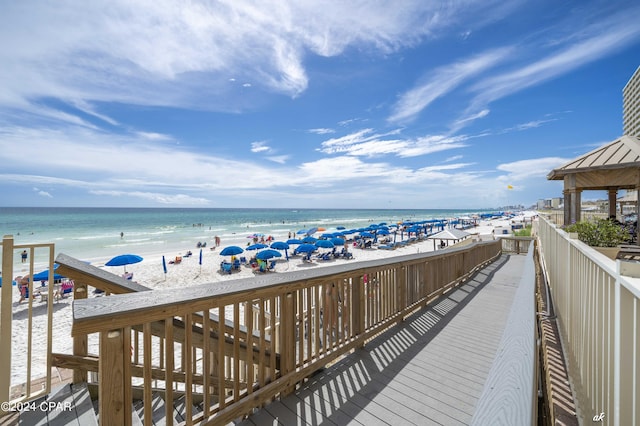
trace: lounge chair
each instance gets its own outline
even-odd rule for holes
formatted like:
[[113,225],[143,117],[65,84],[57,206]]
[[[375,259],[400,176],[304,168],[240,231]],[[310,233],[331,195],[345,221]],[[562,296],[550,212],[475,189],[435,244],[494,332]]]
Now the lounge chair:
[[273,261],[270,261],[268,268],[269,271],[275,271],[276,262],[278,262],[275,260],[271,260]]
[[233,263],[233,269],[238,270],[240,269],[241,265],[241,261],[239,259],[235,259]]
[[220,266],[220,270],[221,272],[231,274],[232,272],[232,264],[228,262],[221,262]]

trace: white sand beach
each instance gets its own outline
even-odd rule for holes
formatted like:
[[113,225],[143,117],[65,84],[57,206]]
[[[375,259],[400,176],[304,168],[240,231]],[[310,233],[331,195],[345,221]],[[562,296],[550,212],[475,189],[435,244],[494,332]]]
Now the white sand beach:
[[[224,259],[229,260],[229,256],[221,256],[220,251],[223,247],[212,250],[208,247],[202,250],[203,255],[202,266],[199,262],[199,250],[186,247],[182,254],[182,262],[178,264],[169,264],[171,258],[167,257],[167,272],[165,277],[162,265],[162,254],[142,253],[143,262],[126,266],[127,272],[133,273],[133,280],[145,286],[155,289],[182,288],[195,285],[251,277],[255,274],[251,267],[244,266],[230,274],[220,272],[220,264]],[[33,378],[44,374],[46,357],[47,303],[36,296],[32,301],[33,319],[30,326],[28,313],[29,305],[25,300],[18,305],[19,291],[14,286],[13,345],[13,363],[12,385],[25,382],[25,370],[23,362],[28,344],[28,327],[32,328],[31,342],[33,346],[31,364]],[[52,303],[53,311],[52,331],[53,337],[52,352],[72,354],[71,328],[72,322],[72,297],[68,296]],[[354,258],[350,260],[340,258],[329,261],[315,260],[314,265],[319,268],[347,262],[358,262],[409,254],[434,251],[434,240],[423,240],[394,250],[350,248]],[[494,219],[480,222],[479,226],[466,230],[475,238],[487,239],[494,237],[495,229],[508,229],[513,219]],[[274,273],[285,273],[307,267],[300,256],[285,260],[284,256],[277,261]],[[121,276],[125,268],[104,266],[108,259],[104,259],[103,263],[91,263]],[[193,252],[191,257],[183,257],[189,249]],[[241,255],[250,258],[252,252],[246,252]],[[90,347],[90,352],[97,352],[97,348]]]

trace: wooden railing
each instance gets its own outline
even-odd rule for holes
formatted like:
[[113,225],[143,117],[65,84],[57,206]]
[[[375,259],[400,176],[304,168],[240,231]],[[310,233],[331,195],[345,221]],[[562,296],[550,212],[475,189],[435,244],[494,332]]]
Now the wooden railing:
[[[106,424],[129,424],[131,420],[131,401],[135,398],[144,400],[145,417],[150,415],[153,392],[160,392],[169,402],[179,395],[185,398],[187,424],[201,421],[225,423],[241,417],[278,397],[292,392],[299,383],[330,362],[363,345],[366,341],[452,288],[478,269],[501,254],[500,241],[488,241],[446,250],[281,274],[269,274],[254,278],[195,286],[182,289],[145,291],[106,297],[75,300],[73,307],[73,338],[86,341],[87,336],[98,334],[100,354],[85,354],[81,351],[66,357],[60,356],[59,363],[86,371],[98,370],[100,420]],[[77,281],[89,279],[97,286],[102,278],[94,276],[91,268],[62,255],[57,258],[60,273]],[[167,422],[170,418],[171,404],[167,404]],[[197,405],[203,407],[202,413],[194,409]]]
[[594,419],[603,419],[608,425],[640,425],[640,367],[638,360],[640,349],[639,331],[640,327],[640,279],[624,276],[619,273],[620,265],[578,240],[569,238],[567,234],[545,219],[541,219],[538,230],[543,264],[553,301],[559,328],[562,334],[569,362],[569,369],[579,408],[578,413],[584,423],[589,423]]
[[[0,294],[0,352],[0,402],[10,402],[9,407],[13,407],[22,402],[34,399],[50,392],[52,380],[51,371],[52,334],[53,326],[52,315],[53,311],[54,285],[41,288],[39,283],[35,284],[30,278],[27,287],[29,297],[22,302],[27,306],[21,313],[20,321],[26,322],[25,333],[19,340],[25,345],[12,345],[14,334],[13,320],[14,312],[14,287],[12,283],[14,275],[14,261],[21,257],[20,252],[27,250],[28,273],[31,278],[35,273],[35,258],[39,258],[39,264],[49,264],[49,282],[53,282],[54,244],[14,244],[13,236],[4,236],[1,243],[2,259],[2,286]],[[36,327],[45,329],[46,341],[33,341],[32,331]],[[19,374],[12,378],[12,368],[19,364]],[[36,290],[43,293],[40,301],[35,301]],[[0,416],[6,414],[6,410],[0,407]]]

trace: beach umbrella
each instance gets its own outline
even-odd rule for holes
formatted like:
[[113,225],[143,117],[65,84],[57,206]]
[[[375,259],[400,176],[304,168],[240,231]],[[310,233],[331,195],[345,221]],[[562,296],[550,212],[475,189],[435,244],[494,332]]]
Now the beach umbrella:
[[336,229],[339,230],[344,230],[347,229],[343,226],[337,226]]
[[167,270],[166,260],[164,254],[162,257],[162,263],[163,271],[165,275],[165,279],[166,278]]
[[280,250],[284,250],[286,259],[289,260],[288,255],[287,248],[288,250],[290,248],[289,244],[285,242],[277,241],[278,242],[274,242],[269,246],[273,249]]
[[309,236],[308,236],[303,239],[302,238],[302,243],[305,244],[314,244],[317,240],[317,238]]
[[[48,269],[33,275],[33,280],[36,281],[45,281],[49,280],[49,269]],[[59,274],[55,273],[54,272],[53,279],[56,280],[60,280],[65,277]],[[54,267],[54,271],[58,268],[59,264],[55,264]]]
[[331,241],[327,240],[319,240],[314,244],[318,247],[323,248],[334,248],[334,244]]
[[302,244],[302,241],[299,239],[289,239],[285,242],[290,245],[297,244]]
[[200,273],[202,269],[203,253],[202,249],[200,249],[200,250],[199,257]]
[[345,240],[341,238],[335,237],[337,238],[333,238],[330,240],[334,245],[335,246],[341,246],[345,244]]
[[268,250],[264,250],[256,254],[256,259],[263,260],[268,260],[275,257],[281,257],[281,253],[275,250],[269,249]]
[[265,244],[259,243],[256,244],[251,245],[247,247],[246,246],[246,250],[257,250],[269,247]]
[[299,230],[295,233],[299,235],[300,235],[308,233],[307,232],[307,230],[306,229],[302,229],[300,230]]
[[334,234],[332,233],[324,233],[322,234],[321,234],[320,238],[330,238],[334,237]]
[[375,236],[375,235],[369,232],[361,232],[360,235],[363,238],[374,238]]
[[131,254],[125,254],[116,256],[108,261],[105,265],[108,266],[123,266],[126,273],[126,265],[133,264],[141,262],[143,258],[137,255]]
[[271,243],[270,248],[272,248],[278,250],[285,250],[290,248],[288,243],[279,241],[278,241]]
[[297,247],[295,251],[301,253],[307,253],[315,251],[317,248],[315,245],[311,244],[301,244],[301,245]]
[[237,255],[241,253],[243,253],[243,249],[237,246],[228,246],[223,249],[220,253],[220,255],[225,256],[232,256]]

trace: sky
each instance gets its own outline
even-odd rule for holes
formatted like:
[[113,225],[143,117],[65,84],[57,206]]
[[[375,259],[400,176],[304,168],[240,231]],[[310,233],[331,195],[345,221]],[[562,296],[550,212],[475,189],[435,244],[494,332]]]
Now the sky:
[[[562,196],[562,181],[548,181],[545,176],[553,169],[622,135],[622,89],[640,64],[640,3],[631,1],[471,0],[442,1],[418,0],[288,1],[62,0],[54,1],[1,1],[0,7],[0,206],[55,207],[180,207],[481,209],[520,204],[528,207],[540,199]],[[584,192],[583,200],[600,198],[603,194]]]

